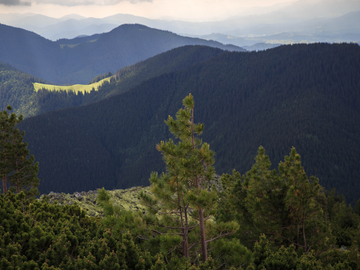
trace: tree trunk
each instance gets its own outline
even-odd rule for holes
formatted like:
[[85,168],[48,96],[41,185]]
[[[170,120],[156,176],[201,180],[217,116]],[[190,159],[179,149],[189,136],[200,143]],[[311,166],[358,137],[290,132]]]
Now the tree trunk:
[[207,259],[207,248],[206,244],[205,229],[204,223],[203,212],[204,210],[199,207],[198,209],[199,213],[199,223],[201,239],[201,243],[203,259],[204,263]]
[[2,181],[3,187],[3,193],[5,196],[8,190],[7,187],[7,177],[3,177]]
[[[182,226],[184,226],[183,235],[183,256],[186,258],[188,258],[189,254],[188,241],[188,221],[187,217],[188,213],[187,214],[187,209],[185,206],[184,210],[185,222],[185,227],[182,223]],[[182,215],[182,211],[181,213],[181,224],[183,219]]]
[[[205,233],[205,229],[203,212],[204,210],[199,206],[198,205],[199,219],[199,226],[200,230],[201,244],[203,260],[205,262],[207,259],[207,250]],[[195,148],[194,128],[194,109],[192,108],[191,114],[192,112],[191,121],[191,132],[192,148],[195,149],[196,147]],[[196,188],[200,189],[200,180],[198,176],[196,176],[195,179],[195,184]]]
[[183,256],[186,258],[188,258],[189,254],[188,253],[189,249],[188,251],[188,242],[187,231],[186,233],[184,229],[184,235],[185,233],[183,240]]
[[303,231],[303,235],[304,247],[304,252],[307,253],[306,239],[305,232],[305,215],[304,215],[302,223],[303,229],[302,227]]
[[299,229],[299,224],[297,224],[297,244],[296,248],[297,250],[300,245],[299,234],[300,227]]

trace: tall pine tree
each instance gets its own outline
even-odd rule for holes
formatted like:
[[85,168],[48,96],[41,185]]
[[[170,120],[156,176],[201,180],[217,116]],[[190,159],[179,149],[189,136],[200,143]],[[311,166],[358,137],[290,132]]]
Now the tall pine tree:
[[[181,245],[181,252],[184,257],[189,257],[189,250],[198,244],[200,244],[203,262],[207,260],[208,254],[207,244],[212,241],[222,236],[232,234],[238,227],[236,222],[216,224],[210,222],[206,222],[215,212],[217,201],[217,191],[214,187],[209,190],[209,181],[213,178],[215,171],[213,166],[214,160],[214,154],[207,143],[203,143],[197,136],[201,135],[204,129],[204,124],[194,124],[194,102],[193,97],[190,93],[183,101],[183,107],[177,112],[175,120],[170,116],[165,122],[171,133],[179,140],[177,144],[171,139],[167,142],[163,141],[155,147],[163,154],[167,172],[160,177],[156,173],[152,173],[150,180],[153,186],[151,190],[155,197],[152,197],[146,194],[141,194],[142,199],[148,207],[149,213],[152,214],[152,218],[162,229],[155,232],[166,236],[164,242]],[[200,231],[197,233],[192,233],[195,229]]]

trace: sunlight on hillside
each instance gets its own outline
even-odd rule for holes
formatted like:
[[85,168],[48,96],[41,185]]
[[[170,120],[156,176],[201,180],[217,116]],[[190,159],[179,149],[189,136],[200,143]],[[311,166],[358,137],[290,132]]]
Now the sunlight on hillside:
[[111,76],[95,83],[86,85],[78,84],[65,86],[61,85],[54,85],[38,83],[33,83],[34,87],[34,89],[36,92],[43,88],[52,91],[58,91],[63,90],[67,91],[71,90],[77,93],[80,92],[85,93],[90,93],[93,88],[96,92],[97,91],[99,86],[105,81],[111,82],[110,81]]

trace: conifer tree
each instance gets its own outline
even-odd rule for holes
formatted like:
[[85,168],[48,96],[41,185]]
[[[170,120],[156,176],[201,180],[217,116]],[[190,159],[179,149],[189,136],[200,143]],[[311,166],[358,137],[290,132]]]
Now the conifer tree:
[[[329,244],[326,240],[330,237],[324,237],[329,230],[325,223],[324,216],[324,211],[322,202],[326,200],[323,188],[319,185],[319,179],[313,176],[309,180],[301,164],[300,156],[293,146],[289,156],[285,156],[284,161],[279,163],[279,170],[280,178],[285,182],[288,187],[287,193],[284,200],[288,215],[291,220],[291,224],[289,228],[295,229],[296,233],[296,244],[303,247],[305,253],[315,246],[325,246]],[[318,238],[319,234],[323,234],[321,238]]]
[[224,221],[235,219],[239,221],[240,225],[240,229],[237,234],[242,243],[246,244],[251,247],[263,232],[269,240],[282,242],[284,240],[279,237],[283,227],[287,226],[287,214],[284,208],[284,199],[287,189],[285,184],[279,177],[276,171],[270,169],[271,163],[263,147],[259,147],[258,154],[255,158],[255,163],[249,171],[243,176],[234,170],[232,175],[224,174],[222,178],[222,184],[226,194],[222,198],[221,206],[218,212],[217,219]]
[[[217,218],[226,221],[233,219],[238,220],[241,226],[239,238],[244,242],[256,241],[262,233],[270,240],[279,245],[286,245],[293,244],[297,249],[302,248],[306,253],[312,250],[319,252],[326,251],[334,240],[330,232],[329,223],[326,222],[324,210],[326,205],[326,199],[322,188],[315,177],[308,178],[301,164],[300,156],[293,147],[289,156],[285,156],[284,161],[279,163],[278,172],[270,169],[271,163],[263,147],[259,147],[258,154],[255,159],[256,163],[243,177],[234,170],[233,176],[223,175],[222,182],[227,194],[223,199]],[[228,209],[232,210],[231,214]]]
[[37,186],[40,184],[37,175],[40,166],[36,163],[33,155],[30,156],[27,147],[27,143],[22,142],[25,132],[20,132],[15,125],[22,121],[22,115],[18,116],[14,113],[9,114],[12,109],[9,105],[6,110],[0,112],[0,176],[2,180],[2,188],[5,195],[7,193],[9,184],[11,190],[18,193],[23,190],[28,196],[34,196],[38,195]]
[[[158,151],[162,152],[166,167],[166,175],[164,172],[160,178],[157,173],[152,173],[150,180],[153,186],[151,190],[155,197],[142,193],[141,197],[144,203],[148,206],[149,212],[153,216],[147,220],[158,224],[162,230],[155,233],[166,235],[164,243],[178,244],[181,245],[181,252],[184,257],[189,257],[189,250],[197,244],[201,243],[201,252],[203,261],[207,261],[207,244],[212,241],[222,236],[231,234],[238,228],[236,223],[209,225],[208,227],[209,231],[215,231],[219,234],[210,239],[207,239],[205,228],[207,219],[214,214],[217,203],[217,190],[213,187],[209,192],[209,180],[211,180],[215,172],[213,165],[214,161],[214,154],[207,143],[203,143],[197,136],[201,134],[204,129],[204,124],[194,124],[194,102],[193,97],[190,93],[183,101],[183,107],[177,112],[175,120],[170,116],[165,122],[171,133],[179,140],[177,144],[171,139],[167,142],[162,141],[156,146]],[[199,236],[192,233],[195,229],[199,229]],[[157,218],[160,214],[161,218]]]

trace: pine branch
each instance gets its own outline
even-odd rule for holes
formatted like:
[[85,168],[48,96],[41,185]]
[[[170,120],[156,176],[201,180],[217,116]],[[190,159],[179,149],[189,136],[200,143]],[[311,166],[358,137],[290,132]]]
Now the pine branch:
[[206,243],[211,242],[221,237],[227,236],[236,233],[232,231],[230,232],[224,234],[223,235],[221,231],[220,235],[217,236],[209,240],[206,240]]

